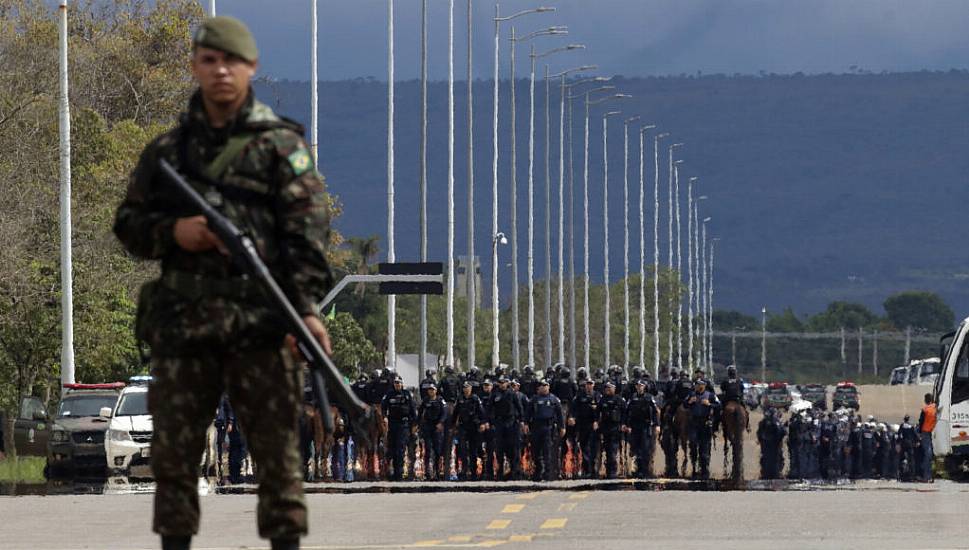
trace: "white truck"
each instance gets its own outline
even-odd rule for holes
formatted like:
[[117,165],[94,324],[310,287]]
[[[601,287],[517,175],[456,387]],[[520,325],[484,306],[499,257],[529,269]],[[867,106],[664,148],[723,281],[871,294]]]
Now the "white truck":
[[113,409],[105,408],[101,410],[101,416],[109,420],[107,435],[104,439],[105,452],[109,471],[116,473],[129,473],[133,466],[148,466],[150,462],[150,448],[153,426],[147,405],[147,381],[133,377],[131,386],[126,387],[121,393]]
[[943,458],[946,469],[956,475],[960,475],[969,459],[969,317],[961,322],[957,330],[942,337],[940,354],[942,369],[935,382],[933,392],[938,408],[938,418],[932,437],[935,456]]

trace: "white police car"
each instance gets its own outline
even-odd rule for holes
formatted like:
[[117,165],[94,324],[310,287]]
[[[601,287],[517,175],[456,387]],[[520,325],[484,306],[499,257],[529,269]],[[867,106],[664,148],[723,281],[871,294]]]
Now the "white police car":
[[150,446],[153,428],[152,418],[148,411],[147,401],[149,377],[131,377],[129,386],[122,391],[113,410],[106,407],[101,410],[101,416],[111,420],[104,441],[108,471],[123,473],[129,472],[133,466],[149,466],[151,453]]

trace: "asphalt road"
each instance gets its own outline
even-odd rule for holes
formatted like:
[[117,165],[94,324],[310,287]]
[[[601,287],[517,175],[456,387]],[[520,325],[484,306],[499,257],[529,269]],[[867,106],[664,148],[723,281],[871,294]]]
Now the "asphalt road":
[[[376,494],[310,494],[311,530],[302,547],[310,549],[477,548],[566,549],[651,547],[685,549],[831,548],[888,549],[967,548],[965,512],[969,507],[969,486],[945,482],[923,485],[870,482],[841,487],[771,491],[595,491],[551,490],[535,492]],[[0,549],[157,549],[158,539],[149,531],[152,495],[0,497]],[[256,497],[252,495],[203,495],[201,533],[195,540],[195,549],[266,548],[268,543],[257,538],[254,524]]]

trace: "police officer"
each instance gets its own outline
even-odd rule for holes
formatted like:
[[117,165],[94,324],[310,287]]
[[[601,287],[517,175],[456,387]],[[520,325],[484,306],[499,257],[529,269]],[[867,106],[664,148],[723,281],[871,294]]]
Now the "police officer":
[[482,386],[483,380],[479,367],[473,365],[465,376],[465,380],[471,384],[473,393],[474,393],[483,399],[483,390]]
[[[787,426],[788,437],[787,438],[788,454],[790,458],[790,465],[788,473],[788,479],[795,479],[802,478],[800,463],[800,454],[802,418],[800,414],[792,414],[788,420]],[[769,408],[764,410],[765,416],[770,408]]]
[[399,377],[394,380],[393,387],[382,400],[381,407],[385,417],[384,422],[388,437],[388,449],[391,455],[393,470],[390,476],[390,480],[399,481],[403,478],[404,458],[408,440],[417,426],[414,423],[417,417],[417,412],[414,400],[409,391],[403,388],[403,380]]
[[436,371],[433,369],[427,369],[423,380],[421,380],[419,384],[420,392],[420,399],[423,400],[427,395],[427,391],[429,387],[433,386],[437,389]]
[[599,397],[594,390],[595,382],[587,378],[583,384],[582,389],[573,401],[570,410],[569,424],[574,426],[581,456],[580,470],[583,475],[590,478],[595,478],[597,474],[595,466],[598,455],[599,446],[598,436],[596,428],[598,420],[598,403]]
[[621,441],[623,416],[625,409],[625,402],[616,392],[616,385],[609,380],[604,387],[604,392],[598,403],[598,422],[592,427],[599,431],[606,456],[606,476],[610,479],[616,479]]
[[660,430],[659,419],[659,412],[652,395],[646,391],[647,387],[645,378],[640,377],[635,382],[636,391],[627,402],[623,430],[630,435],[632,448],[636,461],[637,477],[642,478],[652,477],[652,462],[656,436]]
[[785,434],[784,428],[778,417],[776,409],[768,408],[758,427],[757,438],[761,448],[761,480],[779,479],[783,468],[783,441]]
[[902,423],[899,428],[898,433],[901,450],[901,457],[899,469],[899,476],[904,481],[910,481],[916,477],[917,473],[916,451],[919,445],[919,440],[916,428],[911,424],[909,415],[905,415]]
[[736,368],[733,364],[727,367],[727,378],[722,382],[720,387],[721,393],[721,400],[725,406],[729,402],[733,401],[746,408],[743,398],[743,383],[738,377]]
[[443,462],[444,446],[447,435],[446,423],[448,416],[447,405],[443,398],[439,396],[436,385],[430,385],[423,389],[427,395],[418,408],[418,419],[423,447],[424,475],[427,480],[439,479],[443,481],[447,464]]
[[[496,447],[497,469],[495,473],[497,478],[514,479],[519,479],[521,475],[520,444],[524,418],[524,412],[521,408],[521,401],[510,391],[508,378],[499,378],[499,388],[492,393],[492,409],[494,429],[494,436]],[[509,473],[504,477],[505,461],[508,462]]]
[[482,443],[482,433],[489,427],[484,420],[485,413],[479,397],[473,393],[472,385],[468,382],[464,382],[462,386],[462,393],[455,405],[454,412],[454,426],[458,439],[458,456],[460,463],[459,477],[463,480],[477,480],[477,462]]
[[439,391],[443,399],[450,405],[455,404],[462,391],[462,382],[459,376],[455,372],[453,367],[449,365],[444,367],[443,375],[439,384]]
[[558,397],[550,393],[550,386],[547,380],[543,380],[539,382],[536,396],[530,400],[525,415],[526,423],[525,432],[530,435],[533,464],[533,481],[553,480],[552,449],[555,444],[556,436],[560,438],[565,436],[565,422],[561,402]]
[[360,373],[355,382],[350,386],[356,396],[364,402],[369,402],[369,377],[364,373]]
[[527,397],[530,398],[534,396],[537,392],[537,387],[538,381],[535,375],[533,367],[530,365],[525,365],[520,381],[521,385],[520,391]]
[[325,351],[331,351],[328,335],[314,308],[334,283],[326,258],[329,239],[329,215],[324,185],[299,126],[275,115],[269,107],[255,99],[250,83],[258,68],[259,53],[253,36],[241,21],[227,17],[205,19],[193,35],[190,69],[199,86],[177,126],[148,144],[129,180],[127,193],[115,216],[114,232],[129,253],[141,259],[162,261],[161,278],[146,284],[139,296],[137,336],[152,349],[150,410],[154,424],[152,467],[156,483],[153,530],[161,535],[165,549],[187,549],[199,523],[197,473],[205,431],[224,389],[228,393],[260,467],[258,522],[260,536],[271,540],[273,549],[299,548],[299,537],[307,532],[306,509],[301,484],[298,426],[302,397],[302,373],[293,360],[294,348],[284,345],[286,330],[268,304],[257,281],[243,278],[220,249],[224,247],[199,214],[178,200],[161,172],[160,160],[166,160],[255,242],[268,268]]
[[714,396],[706,390],[706,380],[701,376],[695,382],[696,388],[693,394],[686,399],[685,403],[690,410],[689,436],[691,460],[694,466],[699,465],[699,479],[709,479],[709,468],[712,439],[712,417],[714,402]]
[[480,385],[479,397],[484,412],[483,419],[487,427],[482,434],[482,439],[484,455],[484,475],[486,479],[495,480],[495,466],[497,451],[496,430],[494,422],[494,414],[493,385],[491,379],[484,379]]
[[819,464],[821,477],[828,479],[835,479],[837,476],[837,470],[835,464],[835,460],[837,456],[837,424],[835,421],[833,412],[828,413],[820,425],[819,448]]

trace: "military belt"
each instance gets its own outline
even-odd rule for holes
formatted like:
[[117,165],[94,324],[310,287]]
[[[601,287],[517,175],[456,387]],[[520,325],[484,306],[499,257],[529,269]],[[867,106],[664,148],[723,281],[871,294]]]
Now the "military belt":
[[162,275],[161,280],[164,285],[185,297],[194,300],[205,297],[215,297],[230,298],[242,301],[264,299],[264,293],[259,283],[247,275],[225,278],[215,278],[201,274],[175,270],[167,270]]

